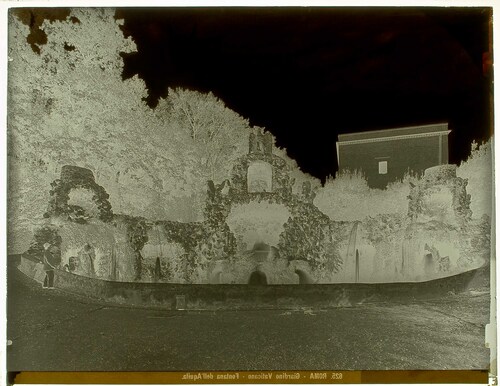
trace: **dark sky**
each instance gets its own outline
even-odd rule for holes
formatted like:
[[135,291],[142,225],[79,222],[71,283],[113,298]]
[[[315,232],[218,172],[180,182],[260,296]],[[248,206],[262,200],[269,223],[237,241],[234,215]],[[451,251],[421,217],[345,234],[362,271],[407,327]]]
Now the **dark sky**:
[[487,66],[491,9],[483,8],[273,8],[126,8],[118,10],[117,17],[126,19],[122,30],[136,42],[139,52],[125,56],[124,78],[137,74],[145,81],[150,93],[148,104],[155,106],[160,96],[166,96],[167,87],[182,87],[205,92],[211,91],[232,109],[251,121],[252,125],[264,126],[276,136],[279,145],[286,148],[303,170],[323,179],[337,170],[335,143],[339,133],[448,121],[450,125],[450,162],[457,163],[468,155],[473,138],[480,141],[489,138],[491,131],[491,69]]

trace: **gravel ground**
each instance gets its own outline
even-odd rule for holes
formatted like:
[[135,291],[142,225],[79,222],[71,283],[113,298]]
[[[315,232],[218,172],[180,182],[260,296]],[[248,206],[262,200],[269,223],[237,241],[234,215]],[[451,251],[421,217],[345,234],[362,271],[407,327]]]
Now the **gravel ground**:
[[476,290],[435,300],[409,304],[365,304],[361,306],[321,310],[223,311],[211,312],[147,310],[104,305],[71,296],[57,290],[46,291],[15,269],[9,269],[8,282],[8,337],[13,343],[7,349],[9,371],[128,371],[259,370],[340,370],[411,369],[488,369],[489,350],[484,347],[484,328],[489,319],[489,293],[484,290]]

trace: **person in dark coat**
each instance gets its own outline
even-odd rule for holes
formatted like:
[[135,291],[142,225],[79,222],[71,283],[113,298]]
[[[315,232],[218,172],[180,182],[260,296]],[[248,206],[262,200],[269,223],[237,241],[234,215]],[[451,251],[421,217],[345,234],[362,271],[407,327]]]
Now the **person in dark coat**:
[[84,252],[86,255],[88,259],[89,265],[89,276],[91,277],[95,277],[96,275],[94,263],[95,261],[95,251],[93,247],[89,244],[87,243],[84,248]]
[[55,270],[54,258],[52,254],[51,247],[52,247],[50,243],[45,243],[44,246],[43,261],[44,269],[46,273],[45,280],[44,278],[43,288],[48,289],[54,289],[54,268]]

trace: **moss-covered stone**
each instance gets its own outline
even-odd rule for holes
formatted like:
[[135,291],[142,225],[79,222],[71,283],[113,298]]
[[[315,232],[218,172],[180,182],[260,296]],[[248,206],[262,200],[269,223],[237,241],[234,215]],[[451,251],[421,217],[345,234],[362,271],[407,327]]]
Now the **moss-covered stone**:
[[92,172],[88,169],[69,165],[64,165],[61,171],[61,178],[56,180],[51,183],[50,198],[48,209],[44,216],[46,217],[57,216],[66,216],[68,220],[80,223],[86,223],[89,215],[81,206],[69,204],[71,190],[81,188],[93,192],[92,200],[97,206],[99,213],[99,219],[104,222],[110,222],[113,218],[113,212],[109,200],[109,196],[103,187],[96,183]]

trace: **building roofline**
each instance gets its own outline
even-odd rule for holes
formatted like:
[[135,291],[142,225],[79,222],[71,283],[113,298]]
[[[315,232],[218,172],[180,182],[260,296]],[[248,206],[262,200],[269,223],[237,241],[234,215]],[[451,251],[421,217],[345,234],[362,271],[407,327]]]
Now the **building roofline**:
[[337,147],[346,145],[367,143],[382,142],[392,141],[399,140],[404,140],[417,138],[432,137],[440,137],[450,134],[451,130],[445,131],[437,131],[425,133],[410,134],[402,135],[387,136],[383,137],[365,138],[350,140],[337,141]]
[[439,123],[402,127],[386,129],[340,134],[338,136],[338,142],[352,141],[368,139],[380,139],[394,137],[400,137],[410,135],[426,134],[449,133],[447,122],[441,122]]

